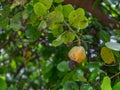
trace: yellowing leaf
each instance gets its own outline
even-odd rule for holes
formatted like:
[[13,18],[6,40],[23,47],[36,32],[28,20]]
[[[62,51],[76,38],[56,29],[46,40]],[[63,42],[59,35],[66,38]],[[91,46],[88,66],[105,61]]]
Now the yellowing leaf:
[[105,47],[104,46],[101,50],[101,53],[100,53],[103,61],[108,64],[111,64],[116,62],[114,56],[112,52],[109,48]]

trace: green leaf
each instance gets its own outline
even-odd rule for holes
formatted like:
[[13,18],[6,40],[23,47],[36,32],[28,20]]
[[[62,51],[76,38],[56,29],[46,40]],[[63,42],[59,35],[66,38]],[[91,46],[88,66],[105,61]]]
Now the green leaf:
[[64,17],[68,17],[70,13],[74,10],[73,6],[70,4],[66,5],[63,6],[63,11]]
[[22,28],[21,19],[21,13],[17,13],[17,14],[12,17],[14,18],[11,18],[10,23],[10,28],[16,31],[21,29]]
[[83,9],[81,8],[76,9],[78,10],[74,10],[70,13],[68,19],[69,17],[69,21],[71,25],[72,24],[76,22],[78,19],[79,21],[82,20],[83,16],[84,18],[85,13]]
[[94,68],[94,70],[90,73],[89,80],[90,81],[92,81],[96,79],[99,75],[99,69],[98,68]]
[[34,11],[37,16],[42,16],[46,14],[47,12],[47,7],[42,3],[39,2],[35,4],[34,7]]
[[12,69],[16,69],[16,63],[13,59],[10,64],[10,65]]
[[64,85],[64,87],[63,85],[64,90],[79,90],[79,88],[77,84],[76,83],[76,82],[71,81],[67,81]]
[[70,80],[71,80],[71,79],[74,74],[74,72],[72,70],[71,72],[67,72],[63,78],[62,81],[63,84],[67,83],[65,82]]
[[53,47],[54,46],[58,46],[61,45],[64,41],[64,39],[60,36],[62,35],[58,36],[58,38],[52,42]]
[[39,30],[44,29],[47,27],[47,24],[45,20],[42,20],[39,25],[38,28]]
[[94,90],[90,85],[86,84],[83,84],[80,86],[80,90]]
[[107,45],[105,46],[111,49],[116,51],[120,51],[120,43],[112,42],[108,42],[104,44]]
[[69,15],[68,17],[69,21],[70,24],[74,27],[79,29],[83,29],[87,27],[88,25],[88,21],[86,17],[85,18],[85,13],[83,9],[81,8],[76,9],[78,10],[73,10]]
[[31,25],[28,25],[28,27],[26,31],[26,36],[32,41],[34,41],[38,39],[40,35],[40,33],[36,28]]
[[57,11],[62,12],[63,10],[63,6],[61,4],[59,5],[56,7],[55,6],[55,11]]
[[54,0],[55,3],[60,3],[64,1],[65,0]]
[[55,8],[55,10],[48,14],[47,19],[48,20],[52,23],[60,23],[64,21],[64,17],[62,11],[62,6],[60,4],[59,6]]
[[119,90],[120,88],[120,82],[117,82],[113,87],[113,89],[111,90]]
[[58,24],[52,23],[49,27],[50,30],[51,28],[51,31],[54,36],[54,37],[58,37],[63,31],[63,25],[62,24]]
[[51,9],[50,8],[53,2],[53,0],[41,0],[39,1],[45,5],[47,9]]
[[8,90],[18,90],[16,86],[12,86],[8,88],[6,89]]
[[104,90],[112,90],[111,85],[111,81],[109,77],[107,76],[105,77],[104,77],[101,85],[101,89]]
[[84,76],[84,72],[81,70],[76,70],[74,73],[73,77],[72,77],[74,81],[78,81],[87,82],[87,80]]
[[0,76],[0,90],[6,90],[7,86],[6,82],[3,76]]
[[103,41],[106,42],[110,41],[110,34],[107,32],[103,30],[100,30],[99,34],[99,38]]
[[1,18],[0,21],[0,28],[6,29],[5,28],[7,27],[9,20],[7,17],[5,18]]
[[7,66],[3,66],[1,67],[0,68],[0,74],[6,74],[8,71],[8,67]]
[[68,64],[70,63],[67,61],[63,61],[61,62],[57,65],[57,69],[62,72],[66,72],[70,70]]
[[32,13],[29,18],[28,23],[29,24],[31,24],[33,26],[37,26],[39,24],[38,17],[34,14],[36,13]]
[[88,25],[88,19],[84,16],[82,20],[79,21],[72,25],[75,25],[77,27],[75,28],[85,29]]
[[111,64],[116,62],[114,56],[112,52],[109,48],[105,47],[102,47],[100,55],[101,55],[103,61],[108,64]]
[[64,38],[64,43],[66,44],[73,41],[75,38],[75,34],[73,32],[67,31],[63,33],[65,34],[62,35],[63,40]]

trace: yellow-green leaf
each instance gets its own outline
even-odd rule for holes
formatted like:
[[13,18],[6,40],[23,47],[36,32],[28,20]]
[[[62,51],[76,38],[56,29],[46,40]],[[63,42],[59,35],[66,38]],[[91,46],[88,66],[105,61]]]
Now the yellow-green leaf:
[[62,35],[63,40],[64,38],[64,43],[66,44],[73,41],[75,38],[75,34],[73,32],[67,31]]
[[34,7],[34,11],[37,16],[41,16],[45,15],[47,11],[47,7],[42,3],[39,2],[35,4]]
[[102,53],[100,53],[103,61],[108,64],[111,64],[116,62],[114,56],[112,52],[109,48],[105,47],[102,47],[101,52]]
[[105,77],[104,77],[102,82],[101,89],[104,90],[112,90],[111,85],[111,81],[109,77],[107,76]]
[[70,12],[69,17],[68,15],[69,22],[72,26],[76,28],[83,29],[87,27],[88,25],[88,21],[85,15],[85,13],[83,9],[81,8],[76,9],[78,10],[72,10],[74,11]]
[[53,0],[40,0],[40,2],[44,4],[47,8],[48,10],[50,8],[53,2]]

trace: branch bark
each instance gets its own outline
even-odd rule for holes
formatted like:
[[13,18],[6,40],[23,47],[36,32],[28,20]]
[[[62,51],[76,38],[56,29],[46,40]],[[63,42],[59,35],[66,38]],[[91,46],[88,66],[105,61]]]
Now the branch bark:
[[112,29],[115,29],[120,30],[120,23],[117,22],[119,21],[117,21],[113,18],[108,15],[110,14],[107,14],[103,13],[101,9],[99,7],[93,8],[93,5],[95,0],[64,0],[64,2],[62,3],[67,4],[71,4],[76,6],[79,7],[83,8],[89,12],[96,18],[104,25]]

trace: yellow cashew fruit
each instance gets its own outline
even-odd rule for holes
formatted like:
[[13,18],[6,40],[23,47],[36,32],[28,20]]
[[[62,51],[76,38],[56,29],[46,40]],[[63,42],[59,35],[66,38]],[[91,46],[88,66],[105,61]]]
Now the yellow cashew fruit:
[[78,63],[80,63],[86,58],[86,54],[85,49],[81,46],[75,46],[72,48],[71,49],[68,54],[68,57],[72,60]]

